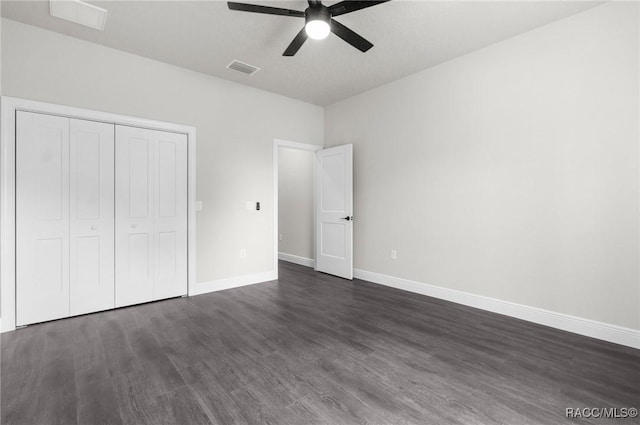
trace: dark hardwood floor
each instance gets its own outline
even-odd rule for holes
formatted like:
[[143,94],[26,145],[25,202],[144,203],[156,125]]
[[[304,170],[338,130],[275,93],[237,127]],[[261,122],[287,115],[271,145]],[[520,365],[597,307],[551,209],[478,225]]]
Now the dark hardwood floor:
[[282,262],[278,281],[187,298],[170,300],[42,324],[2,335],[1,360],[1,417],[3,425],[77,424],[184,425],[198,424],[254,425],[369,424],[374,425],[433,424],[576,424],[637,423],[637,419],[565,419],[565,408],[604,407],[640,407],[640,351],[434,299],[356,280],[350,282]]

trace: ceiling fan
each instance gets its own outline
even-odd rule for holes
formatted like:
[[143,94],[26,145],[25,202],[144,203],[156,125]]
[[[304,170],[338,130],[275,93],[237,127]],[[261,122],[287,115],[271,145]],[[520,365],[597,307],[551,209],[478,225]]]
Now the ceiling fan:
[[374,45],[347,27],[336,21],[334,17],[387,2],[390,0],[376,1],[342,1],[327,7],[319,1],[309,0],[309,7],[304,11],[233,2],[227,2],[229,9],[240,11],[305,18],[305,25],[293,40],[284,52],[282,56],[291,56],[295,55],[307,38],[322,39],[328,36],[332,32],[346,42],[364,53]]

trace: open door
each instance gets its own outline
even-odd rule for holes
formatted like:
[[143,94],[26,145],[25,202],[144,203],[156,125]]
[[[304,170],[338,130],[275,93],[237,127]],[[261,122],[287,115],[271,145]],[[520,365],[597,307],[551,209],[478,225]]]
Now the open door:
[[352,145],[348,144],[327,149],[316,151],[316,173],[315,186],[317,199],[316,204],[316,247],[315,270],[349,279],[353,279],[353,240],[353,178]]

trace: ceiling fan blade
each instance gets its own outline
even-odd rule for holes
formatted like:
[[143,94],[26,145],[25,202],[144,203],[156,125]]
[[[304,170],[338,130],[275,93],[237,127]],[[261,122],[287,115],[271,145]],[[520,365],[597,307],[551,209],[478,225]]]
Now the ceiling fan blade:
[[228,8],[232,10],[249,12],[266,14],[287,16],[298,17],[304,17],[305,15],[304,11],[300,11],[288,9],[257,5],[241,3],[233,2],[227,2]]
[[282,56],[294,56],[306,40],[307,36],[304,26],[302,29],[296,36],[284,52]]
[[381,1],[342,1],[328,7],[330,12],[333,17],[338,16],[373,6],[390,1],[391,0],[383,0]]
[[341,24],[335,20],[331,18],[331,31],[346,42],[363,52],[365,52],[371,48],[374,45],[347,27]]

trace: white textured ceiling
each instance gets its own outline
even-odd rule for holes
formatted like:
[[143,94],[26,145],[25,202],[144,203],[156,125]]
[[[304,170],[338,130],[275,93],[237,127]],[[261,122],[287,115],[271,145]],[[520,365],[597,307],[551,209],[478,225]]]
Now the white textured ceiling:
[[[394,1],[341,16],[336,19],[373,43],[374,47],[364,54],[332,35],[323,41],[308,40],[294,57],[283,57],[282,53],[304,24],[305,19],[232,11],[221,1],[87,1],[109,10],[104,33],[49,16],[48,1],[12,1],[2,0],[2,16],[11,19],[96,43],[316,104],[326,105],[359,93],[595,6],[603,2],[561,1]],[[247,76],[224,68],[234,58],[261,68],[254,76]],[[308,6],[305,1],[237,1],[303,10]],[[325,6],[337,1],[324,1]]]

